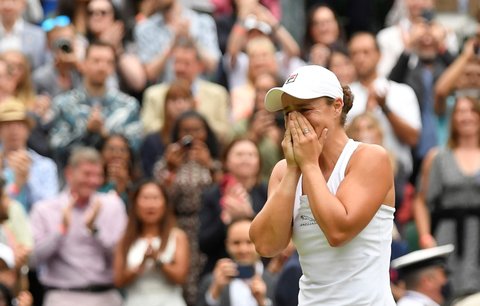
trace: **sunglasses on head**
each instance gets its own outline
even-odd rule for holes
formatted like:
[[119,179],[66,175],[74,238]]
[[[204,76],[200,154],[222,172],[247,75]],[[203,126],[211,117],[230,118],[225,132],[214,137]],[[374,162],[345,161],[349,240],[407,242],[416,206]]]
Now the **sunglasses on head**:
[[64,15],[60,15],[52,18],[49,18],[42,22],[41,27],[47,33],[57,27],[63,27],[67,26],[71,24],[70,18],[69,17]]

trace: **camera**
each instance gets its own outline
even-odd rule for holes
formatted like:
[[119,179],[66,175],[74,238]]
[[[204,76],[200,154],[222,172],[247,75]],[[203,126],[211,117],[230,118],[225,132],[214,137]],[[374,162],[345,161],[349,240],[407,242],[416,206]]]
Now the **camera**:
[[54,43],[55,48],[56,48],[64,52],[65,53],[72,53],[73,51],[72,45],[70,41],[66,39],[61,38],[57,40]]
[[431,23],[433,20],[435,16],[435,12],[433,10],[429,9],[424,9],[426,10],[423,10],[421,15],[425,22],[427,23]]
[[180,142],[181,146],[188,149],[191,148],[191,147],[193,143],[193,137],[190,135],[186,135],[180,139]]
[[255,274],[255,266],[253,265],[244,265],[238,264],[237,267],[238,273],[236,276],[236,278],[243,279],[248,279],[252,278]]

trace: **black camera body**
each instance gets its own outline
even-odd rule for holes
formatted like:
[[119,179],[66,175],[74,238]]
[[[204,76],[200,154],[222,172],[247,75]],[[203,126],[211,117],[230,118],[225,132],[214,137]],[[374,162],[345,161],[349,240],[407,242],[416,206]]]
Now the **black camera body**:
[[73,51],[72,45],[70,41],[66,39],[62,38],[59,39],[54,42],[54,44],[55,48],[60,50],[65,53],[72,53]]
[[193,143],[193,137],[190,135],[186,135],[180,139],[180,142],[181,146],[187,149],[191,148],[191,147]]

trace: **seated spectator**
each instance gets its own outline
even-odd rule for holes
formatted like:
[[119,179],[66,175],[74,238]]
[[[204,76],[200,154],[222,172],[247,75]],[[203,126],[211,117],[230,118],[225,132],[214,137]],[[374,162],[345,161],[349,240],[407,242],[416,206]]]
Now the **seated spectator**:
[[46,33],[48,48],[53,59],[33,72],[33,80],[38,94],[48,95],[52,98],[60,94],[73,89],[80,88],[82,83],[80,72],[79,73],[80,60],[83,55],[84,51],[80,50],[85,46],[78,42],[74,26],[71,24],[70,19],[66,16],[59,16],[45,20],[42,24],[42,28]]
[[162,0],[156,2],[156,12],[146,20],[138,24],[134,30],[134,37],[138,47],[138,55],[145,68],[148,81],[152,83],[167,82],[171,81],[174,75],[171,64],[169,62],[171,50],[176,41],[181,37],[188,37],[195,41],[198,47],[198,55],[207,72],[211,73],[215,71],[221,54],[218,45],[216,26],[212,17],[206,14],[201,14],[187,8],[183,7],[180,0]]
[[126,289],[126,298],[123,306],[153,306],[158,305],[181,306],[186,305],[182,295],[182,286],[186,280],[189,268],[189,246],[187,237],[184,231],[175,226],[172,202],[168,201],[166,194],[161,186],[150,180],[141,182],[133,193],[130,213],[125,234],[117,247],[115,255],[114,277],[116,286]]
[[82,147],[72,151],[65,173],[67,187],[54,198],[38,202],[34,207],[31,214],[31,221],[34,238],[34,257],[39,273],[40,282],[47,288],[44,305],[81,305],[85,306],[102,305],[109,305],[114,306],[123,304],[121,297],[113,285],[113,276],[112,265],[114,248],[124,232],[126,221],[125,206],[119,197],[114,193],[105,194],[96,192],[102,182],[103,168],[100,154],[94,149]]
[[104,182],[99,191],[106,192],[113,190],[121,197],[126,206],[128,203],[129,192],[132,184],[139,176],[139,169],[137,169],[136,158],[135,154],[130,146],[127,138],[121,134],[110,134],[104,141],[101,147],[100,152],[103,158],[105,177]]
[[54,98],[52,108],[54,113],[53,126],[50,133],[51,137],[50,143],[55,152],[57,161],[62,168],[65,163],[66,157],[73,146],[78,145],[99,146],[103,138],[112,133],[122,133],[127,137],[132,148],[137,149],[142,135],[142,127],[138,117],[139,109],[138,101],[132,97],[125,94],[115,89],[106,87],[106,80],[113,72],[115,65],[115,52],[112,46],[97,41],[88,47],[85,60],[82,64],[83,88],[75,89],[60,95]]
[[261,306],[272,305],[273,292],[275,279],[263,265],[249,236],[249,228],[251,223],[251,219],[244,218],[233,220],[228,227],[225,244],[230,258],[221,258],[216,263],[213,273],[205,276],[200,285],[200,294],[196,306],[213,305],[219,305],[223,306],[232,305],[234,301],[242,301],[244,305]]
[[[145,136],[140,149],[140,154],[143,171],[143,174],[148,177],[152,177],[154,164],[158,160],[163,156],[166,146],[170,144],[173,125],[176,120],[183,112],[195,109],[195,101],[188,83],[182,79],[180,79],[171,83],[165,95],[165,100],[163,113],[165,117],[163,125],[159,130],[151,132]],[[153,89],[152,88],[147,91],[149,95]]]
[[59,188],[57,167],[51,159],[40,155],[33,150],[27,147],[27,142],[31,130],[36,122],[27,114],[24,104],[12,98],[0,104],[0,141],[2,145],[2,172],[7,182],[6,189],[8,195],[22,204],[26,211],[30,211],[35,202],[51,197],[57,193]]
[[144,69],[140,61],[134,52],[133,38],[131,36],[125,23],[121,18],[120,13],[111,0],[89,0],[87,7],[87,31],[86,36],[89,42],[100,41],[109,44],[115,48],[117,59],[117,82],[122,90],[133,94],[143,91],[146,85],[146,78]]
[[[195,98],[195,109],[205,117],[219,139],[223,142],[227,142],[229,138],[229,104],[227,91],[221,86],[212,82],[207,81],[200,78],[203,66],[200,60],[199,51],[194,42],[188,39],[178,39],[172,50],[172,57],[175,76],[175,80],[182,80],[187,82]],[[159,130],[163,126],[165,118],[164,110],[165,96],[171,83],[163,83],[149,87],[145,92],[143,100],[141,116],[142,122],[147,133],[153,132]]]
[[261,159],[261,179],[267,183],[273,168],[278,161],[282,158],[283,154],[281,143],[284,131],[284,125],[283,113],[272,113],[265,110],[264,103],[265,96],[269,89],[277,86],[277,82],[274,76],[268,73],[264,73],[257,76],[254,86],[255,88],[255,104],[253,112],[251,116],[240,121],[234,125],[234,132],[236,136],[247,137],[253,141],[258,147]]
[[90,1],[80,0],[57,0],[56,13],[57,16],[62,15],[69,17],[77,32],[82,35],[86,35],[87,31],[87,6]]
[[201,196],[205,189],[211,185],[218,175],[218,171],[221,170],[221,164],[218,160],[219,148],[217,139],[205,119],[198,112],[188,111],[178,117],[173,127],[172,138],[172,143],[167,146],[164,155],[156,164],[154,170],[154,177],[163,185],[167,187],[169,199],[173,202],[175,213],[179,227],[187,233],[191,250],[190,263],[190,270],[187,282],[184,286],[184,295],[188,305],[193,305],[197,300],[197,289],[199,277],[205,262],[204,255],[200,253],[198,240],[200,223],[199,214],[201,207]]
[[456,100],[451,120],[451,130],[447,148],[439,149],[434,148],[427,154],[422,167],[421,178],[414,204],[414,214],[417,227],[420,247],[425,248],[451,243],[455,244],[456,251],[448,258],[448,266],[455,267],[451,272],[451,282],[456,296],[467,294],[480,291],[480,255],[478,251],[480,247],[480,238],[477,234],[480,230],[480,219],[477,212],[480,207],[480,182],[477,178],[480,173],[480,103],[477,99],[461,97]]
[[[19,287],[17,273],[15,266],[14,253],[12,249],[8,246],[0,242],[0,304],[8,306],[32,306],[33,302],[32,295],[27,291],[22,288],[19,293],[17,289]],[[14,293],[18,293],[16,297]]]
[[0,1],[0,35],[3,39],[0,39],[0,52],[12,50],[20,51],[28,57],[31,63],[33,69],[40,67],[46,60],[44,49],[45,49],[45,35],[41,28],[28,22],[21,17],[26,7],[26,0],[17,0],[15,1]]
[[248,217],[253,218],[262,208],[267,199],[267,185],[259,180],[260,166],[260,153],[256,145],[251,140],[239,138],[231,142],[224,152],[223,164],[225,173],[221,181],[205,191],[202,197],[202,206],[200,212],[200,220],[199,241],[200,249],[207,257],[207,262],[205,266],[204,273],[210,273],[219,259],[227,256],[225,245],[226,234],[228,225],[235,219],[243,217]]

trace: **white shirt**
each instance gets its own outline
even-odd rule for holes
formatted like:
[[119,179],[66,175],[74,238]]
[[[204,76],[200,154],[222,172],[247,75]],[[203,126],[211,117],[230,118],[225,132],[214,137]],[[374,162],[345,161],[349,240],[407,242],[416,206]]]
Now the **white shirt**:
[[421,293],[413,291],[407,291],[406,295],[403,297],[398,301],[397,306],[440,306],[440,305],[425,295]]
[[[419,106],[417,98],[412,88],[406,84],[402,84],[391,81],[387,81],[384,77],[378,79],[388,83],[388,90],[386,96],[386,104],[393,113],[401,118],[414,129],[420,130],[422,125]],[[379,120],[384,133],[384,144],[387,149],[394,153],[396,157],[402,164],[407,174],[410,174],[412,170],[412,161],[411,150],[409,146],[401,141],[396,135],[387,117],[378,106],[373,112],[376,118]],[[353,105],[347,116],[347,124],[349,124],[354,117],[363,113],[366,111],[368,96],[368,90],[360,82],[356,82],[349,85],[354,96],[354,100]]]
[[13,26],[12,31],[7,33],[1,22],[0,23],[0,52],[11,50],[22,50],[22,34],[24,27],[24,22],[22,19],[18,19]]

